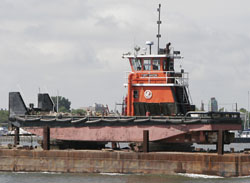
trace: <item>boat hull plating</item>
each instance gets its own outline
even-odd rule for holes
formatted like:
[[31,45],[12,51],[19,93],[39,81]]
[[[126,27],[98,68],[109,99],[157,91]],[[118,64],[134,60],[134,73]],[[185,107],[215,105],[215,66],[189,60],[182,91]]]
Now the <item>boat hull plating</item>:
[[[78,128],[76,127],[58,128],[58,127],[50,129],[50,136],[52,139],[65,140],[74,140],[89,141],[124,142],[143,142],[143,131],[148,129],[149,133],[149,141],[158,141],[166,139],[188,133],[196,132],[226,130],[224,131],[233,130],[241,130],[241,124],[179,124],[177,125],[152,125],[148,126],[144,125],[132,126],[96,126],[82,127]],[[34,134],[41,136],[43,135],[43,128],[37,127],[31,128],[24,128],[28,131]],[[206,137],[199,136],[198,139],[190,139],[190,142],[198,142]],[[175,139],[175,142],[178,142],[178,139]]]

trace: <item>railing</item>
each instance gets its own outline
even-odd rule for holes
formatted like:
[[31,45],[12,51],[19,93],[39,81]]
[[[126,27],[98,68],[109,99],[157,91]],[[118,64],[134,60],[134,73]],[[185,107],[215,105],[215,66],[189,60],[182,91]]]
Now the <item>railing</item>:
[[[165,71],[140,71],[142,72],[137,72],[139,77],[138,79],[145,79],[143,80],[147,83],[134,84],[135,86],[139,85],[150,86],[188,86],[188,79],[189,81],[188,73],[186,72]],[[126,72],[126,77],[125,75],[126,83],[128,82],[128,75],[131,73],[136,73],[134,72]],[[166,81],[166,83],[160,83],[162,82],[157,83],[157,80],[154,79],[159,79],[159,81],[162,79]],[[160,75],[164,74],[165,75],[164,77],[156,75],[158,74]],[[127,86],[127,84],[124,85]],[[146,79],[148,80],[145,80]]]
[[236,119],[240,119],[240,113],[238,112],[211,112],[195,111],[191,111],[186,113],[185,117],[200,118],[207,118],[216,119],[221,118],[225,119],[225,118],[229,119],[227,118]]
[[[123,85],[127,88],[128,76],[131,73],[138,73],[139,77],[138,80],[143,79],[145,80],[142,80],[146,83],[134,83],[133,86],[175,86],[184,87],[186,88],[186,92],[183,91],[183,97],[186,98],[192,105],[192,100],[189,89],[189,85],[188,80],[189,82],[189,76],[188,72],[184,72],[166,71],[148,71],[134,72],[128,72],[130,71],[125,72],[126,76],[125,75],[126,82],[127,83]],[[165,77],[159,76],[156,74],[163,75],[164,73]],[[159,82],[165,79],[166,83]],[[155,80],[155,79],[159,79],[160,80]],[[144,79],[146,78],[147,80]]]

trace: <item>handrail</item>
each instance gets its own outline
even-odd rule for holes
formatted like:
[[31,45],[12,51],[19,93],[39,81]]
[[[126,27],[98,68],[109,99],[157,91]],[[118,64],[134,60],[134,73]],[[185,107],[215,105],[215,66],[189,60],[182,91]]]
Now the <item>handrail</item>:
[[[131,73],[138,73],[140,79],[147,79],[147,84],[151,84],[153,79],[166,79],[166,83],[169,84],[173,84],[177,86],[188,86],[188,80],[189,80],[188,76],[188,72],[184,72],[166,71],[142,71],[138,72],[125,72],[125,78],[127,83],[128,75]],[[153,74],[163,74],[167,75],[164,77],[156,76]],[[143,74],[144,74],[144,76],[140,76]],[[174,74],[176,75],[172,76],[170,76]],[[153,83],[156,84],[155,82]],[[153,80],[154,81],[156,80]],[[172,80],[174,81],[171,81]]]

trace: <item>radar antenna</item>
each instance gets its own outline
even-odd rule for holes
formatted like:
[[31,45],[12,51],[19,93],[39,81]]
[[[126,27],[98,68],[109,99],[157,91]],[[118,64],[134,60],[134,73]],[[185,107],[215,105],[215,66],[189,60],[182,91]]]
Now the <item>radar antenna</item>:
[[158,50],[157,51],[159,55],[160,50],[159,46],[160,36],[161,38],[160,29],[160,24],[162,23],[160,19],[160,16],[161,4],[159,4],[159,8],[157,8],[158,13],[159,11],[158,16],[158,22],[157,20],[158,28],[158,34],[156,36],[158,40]]

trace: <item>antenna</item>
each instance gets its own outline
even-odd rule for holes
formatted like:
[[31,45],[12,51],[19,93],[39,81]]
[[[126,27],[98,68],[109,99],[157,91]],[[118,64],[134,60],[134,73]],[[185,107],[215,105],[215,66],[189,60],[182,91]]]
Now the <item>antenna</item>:
[[59,108],[59,101],[58,96],[59,98],[59,90],[57,90],[57,94],[56,101],[57,102],[56,105],[57,113],[59,113],[59,110],[58,112]]
[[158,34],[156,36],[158,40],[158,50],[157,51],[159,55],[159,41],[161,36],[160,31],[160,24],[162,23],[160,19],[160,16],[161,4],[159,4],[159,8],[157,8],[158,13],[159,11],[158,18],[158,22],[157,20],[158,28]]
[[248,103],[247,116],[247,131],[249,128],[249,94],[250,92],[248,90]]

